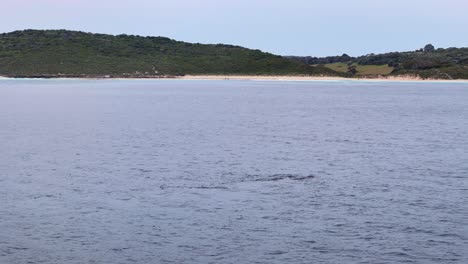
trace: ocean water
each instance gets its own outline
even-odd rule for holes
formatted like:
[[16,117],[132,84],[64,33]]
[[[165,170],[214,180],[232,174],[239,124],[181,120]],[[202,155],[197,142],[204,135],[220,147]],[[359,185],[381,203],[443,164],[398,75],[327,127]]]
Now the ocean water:
[[468,263],[468,83],[315,82],[209,81],[155,80],[125,81],[1,80],[0,85],[0,264],[43,263],[283,263]]

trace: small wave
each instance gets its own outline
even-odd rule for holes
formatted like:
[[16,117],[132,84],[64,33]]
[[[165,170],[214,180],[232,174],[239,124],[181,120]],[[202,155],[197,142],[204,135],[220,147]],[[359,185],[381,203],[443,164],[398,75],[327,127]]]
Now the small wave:
[[300,181],[312,179],[316,178],[315,177],[315,175],[308,175],[290,174],[275,174],[270,176],[264,177],[260,177],[257,175],[249,175],[248,178],[255,178],[251,181],[264,182],[272,182],[284,180],[289,179],[289,180]]
[[223,186],[174,186],[162,185],[161,184],[160,189],[164,190],[167,189],[214,189],[223,190],[227,190],[230,188]]

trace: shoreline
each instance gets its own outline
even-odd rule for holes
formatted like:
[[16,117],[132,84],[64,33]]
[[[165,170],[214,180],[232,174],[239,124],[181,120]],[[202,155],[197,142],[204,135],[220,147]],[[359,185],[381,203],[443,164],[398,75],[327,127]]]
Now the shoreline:
[[14,77],[0,76],[0,80],[79,80],[189,80],[212,81],[217,81],[222,80],[227,81],[231,80],[236,81],[334,81],[379,82],[439,82],[462,83],[468,82],[468,79],[456,79],[452,80],[438,79],[425,79],[415,76],[391,76],[373,77],[351,78],[328,76],[309,76],[279,75],[187,75],[183,76],[159,76],[137,77],[129,77],[87,76],[79,77],[81,76],[50,76]]
[[188,75],[184,76],[177,77],[174,79],[191,80],[232,80],[255,81],[338,81],[379,82],[448,82],[468,82],[468,79],[457,79],[453,80],[435,79],[424,79],[419,77],[413,76],[398,76],[359,78],[347,78],[343,77],[323,76],[284,76],[252,75],[253,76],[247,75]]

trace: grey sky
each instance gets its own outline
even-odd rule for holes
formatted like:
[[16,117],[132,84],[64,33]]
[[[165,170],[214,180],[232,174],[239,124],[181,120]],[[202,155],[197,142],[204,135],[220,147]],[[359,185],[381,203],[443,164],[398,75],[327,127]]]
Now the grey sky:
[[178,0],[165,1],[155,0],[1,0],[0,32],[7,32],[20,29],[71,29],[92,32],[118,34],[122,33],[144,35],[164,36],[190,42],[235,44],[283,55],[310,55],[314,56],[335,55],[345,53],[356,55],[389,51],[412,50],[423,46],[428,43],[432,43],[437,47],[468,46],[468,0],[335,0],[233,0],[229,1],[201,0],[196,1]]

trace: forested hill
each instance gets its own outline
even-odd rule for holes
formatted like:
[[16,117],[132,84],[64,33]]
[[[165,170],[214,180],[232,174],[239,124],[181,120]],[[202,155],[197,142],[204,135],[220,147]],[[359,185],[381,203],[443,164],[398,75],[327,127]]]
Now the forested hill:
[[408,52],[394,52],[382,54],[373,54],[357,57],[351,57],[347,55],[320,58],[312,57],[284,57],[242,47],[222,44],[211,45],[182,42],[163,37],[145,37],[129,35],[105,35],[63,30],[25,30],[0,34],[0,76],[21,77],[125,77],[140,78],[211,74],[230,75],[316,75],[354,77],[371,77],[382,76],[415,75],[425,78],[444,79],[468,79],[468,48],[460,48],[436,49],[430,44],[419,50]]
[[163,37],[145,37],[129,35],[120,35],[116,36],[63,30],[26,30],[0,34],[0,75],[15,77],[85,77],[100,76],[121,77],[154,77],[171,75],[200,74],[285,75],[343,75],[323,66],[312,67],[302,62],[293,60],[256,50],[249,49],[237,46],[219,44],[215,45],[195,44],[178,41]]
[[373,54],[357,57],[351,57],[346,54],[339,56],[335,56],[319,58],[315,57],[288,57],[288,58],[311,65],[321,65],[333,70],[348,74],[350,76],[361,77],[386,76],[409,75],[417,75],[423,78],[446,79],[468,79],[468,48],[452,48],[444,49],[440,48],[436,49],[433,45],[429,44],[424,47],[415,51],[405,52],[394,52],[382,54]]

